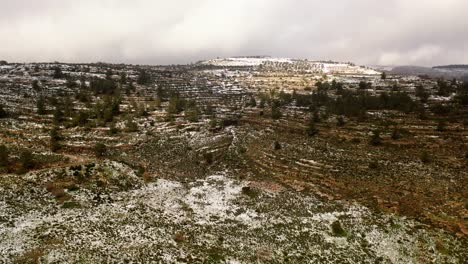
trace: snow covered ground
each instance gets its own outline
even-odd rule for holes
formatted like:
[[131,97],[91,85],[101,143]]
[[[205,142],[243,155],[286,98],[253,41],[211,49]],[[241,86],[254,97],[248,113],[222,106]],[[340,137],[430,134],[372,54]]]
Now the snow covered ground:
[[[293,263],[373,263],[377,259],[384,263],[419,263],[421,259],[438,263],[457,263],[461,256],[445,255],[433,250],[437,241],[442,241],[455,248],[460,246],[445,233],[430,233],[418,227],[418,223],[394,216],[374,214],[362,206],[340,202],[323,201],[308,193],[285,189],[276,193],[266,192],[250,187],[250,182],[237,180],[229,171],[221,171],[205,178],[184,182],[162,179],[144,185],[133,176],[129,176],[135,187],[129,190],[115,190],[90,186],[67,192],[79,206],[66,208],[55,201],[42,185],[33,182],[50,181],[61,170],[55,170],[21,178],[14,176],[8,181],[2,179],[0,210],[0,262],[24,261],[34,255],[44,263],[125,263],[131,260],[139,262],[188,263],[281,263],[289,261]],[[125,165],[112,162],[96,166],[96,171],[107,171],[113,167],[112,178],[120,179],[130,172]],[[344,232],[337,234],[331,227],[336,220],[340,222]]]
[[374,75],[378,75],[381,73],[373,69],[352,65],[348,63],[339,63],[323,62],[303,60],[299,60],[287,58],[256,57],[255,57],[236,57],[232,58],[214,59],[201,62],[201,64],[222,67],[256,67],[261,66],[268,67],[300,70],[304,70],[314,72],[319,72],[329,74],[351,74]]

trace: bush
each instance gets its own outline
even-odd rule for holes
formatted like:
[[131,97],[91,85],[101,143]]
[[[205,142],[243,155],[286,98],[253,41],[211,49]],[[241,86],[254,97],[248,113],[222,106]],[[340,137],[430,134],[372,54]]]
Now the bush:
[[107,151],[107,146],[105,144],[101,143],[96,143],[93,150],[96,157],[102,157],[106,155]]
[[32,85],[32,89],[36,91],[39,91],[40,89],[39,83],[38,80],[33,80]]
[[334,236],[343,237],[347,235],[345,230],[342,228],[341,223],[337,220],[333,222],[331,226]]
[[134,123],[130,117],[127,120],[125,126],[126,124],[126,131],[129,132],[134,132],[138,131],[138,126],[135,122]]
[[20,154],[19,160],[20,160],[21,167],[26,170],[31,169],[35,167],[35,161],[32,152],[29,150],[23,150]]
[[46,112],[45,101],[43,97],[39,97],[39,98],[36,104],[37,112],[37,114],[42,115],[46,114]]
[[371,169],[377,169],[379,166],[377,161],[374,161],[370,162],[368,166],[370,170]]
[[272,108],[272,113],[271,115],[272,119],[276,120],[281,118],[282,116],[282,115],[279,105],[277,103],[273,103]]
[[346,123],[343,117],[342,116],[338,116],[337,119],[337,124],[339,127],[343,127]]
[[370,139],[370,144],[374,146],[377,146],[382,144],[382,138],[380,136],[380,132],[379,130],[375,130],[372,132],[371,141]]
[[396,128],[392,131],[391,137],[393,140],[397,140],[401,138],[402,137],[400,129]]
[[109,125],[109,133],[110,135],[114,135],[118,133],[119,131],[115,124],[115,122],[111,122]]
[[79,111],[73,118],[72,122],[73,126],[85,126],[88,122],[88,113],[84,111]]
[[206,164],[210,165],[213,164],[214,160],[214,157],[213,152],[207,152],[203,154],[203,157],[206,163]]
[[309,122],[309,123],[306,130],[308,136],[312,137],[313,136],[317,135],[319,131],[318,130],[316,127],[315,123],[312,118]]
[[190,122],[198,122],[199,120],[199,109],[195,106],[193,107],[191,107],[185,111],[185,115],[186,119]]
[[61,147],[60,143],[59,145],[59,140],[61,140],[61,136],[60,135],[57,127],[54,127],[50,132],[50,148],[52,152],[54,152],[58,151]]
[[421,152],[420,159],[423,163],[430,163],[432,160],[432,158],[428,152],[424,151],[422,154]]
[[148,74],[145,70],[141,70],[138,77],[137,82],[138,84],[142,85],[149,84],[151,82],[151,78],[150,74]]
[[251,188],[250,186],[245,186],[241,188],[242,194],[243,194],[251,198],[255,198],[259,196],[260,194],[259,190],[255,188]]
[[274,150],[280,150],[282,148],[281,144],[277,141],[275,141],[274,144]]
[[312,117],[314,122],[317,123],[319,123],[321,120],[320,115],[318,111],[314,111],[313,113],[313,117]]
[[5,111],[3,105],[0,104],[0,118],[4,118],[7,117],[8,113],[7,115],[6,109]]
[[443,120],[439,120],[437,124],[436,130],[440,132],[442,132],[446,130],[446,126],[447,126],[446,122]]
[[8,148],[4,145],[0,145],[0,167],[4,167],[8,166],[9,152]]
[[222,127],[237,126],[240,124],[239,119],[233,118],[225,118],[227,119],[223,119],[221,122]]

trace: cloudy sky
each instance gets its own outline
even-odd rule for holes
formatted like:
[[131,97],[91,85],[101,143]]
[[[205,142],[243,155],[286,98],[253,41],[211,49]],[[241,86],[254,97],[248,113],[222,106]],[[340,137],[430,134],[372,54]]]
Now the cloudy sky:
[[269,55],[277,57],[285,57],[350,61],[362,64],[409,65],[468,64],[468,0],[239,0],[48,0],[0,0],[0,59],[19,62],[38,61],[93,62],[97,61],[148,64],[169,64],[188,63],[210,58],[246,55]]

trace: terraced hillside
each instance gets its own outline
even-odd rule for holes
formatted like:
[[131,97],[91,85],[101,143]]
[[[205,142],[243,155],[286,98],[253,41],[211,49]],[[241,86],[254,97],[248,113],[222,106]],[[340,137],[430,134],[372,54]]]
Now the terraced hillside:
[[0,263],[124,263],[128,262],[159,263],[463,263],[467,257],[467,131],[466,82],[390,76],[384,78],[361,67],[348,64],[330,63],[359,71],[347,72],[304,69],[310,62],[277,59],[252,63],[251,58],[231,58],[228,65],[224,60],[181,66],[147,66],[96,64],[11,64],[1,69],[0,90]]

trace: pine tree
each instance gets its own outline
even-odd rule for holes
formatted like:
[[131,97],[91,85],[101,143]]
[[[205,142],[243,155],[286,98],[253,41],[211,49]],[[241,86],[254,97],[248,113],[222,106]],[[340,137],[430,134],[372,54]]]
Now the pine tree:
[[186,110],[185,111],[185,116],[188,121],[193,122],[198,122],[199,120],[199,116],[200,112],[199,109],[194,101],[190,101],[192,102],[189,102]]
[[54,68],[54,72],[53,77],[55,79],[60,79],[64,77],[64,73],[63,75],[61,68],[57,66],[57,67]]
[[125,72],[122,72],[120,75],[120,81],[122,84],[126,84],[127,82],[127,76]]
[[282,114],[280,108],[279,103],[278,101],[274,101],[272,105],[272,119],[275,119],[276,120],[281,118],[282,116]]
[[382,80],[384,80],[388,77],[387,76],[386,72],[382,72],[381,77]]
[[54,127],[50,132],[50,139],[49,143],[51,151],[54,152],[55,152],[61,148],[59,141],[61,140],[61,136],[60,135],[57,127]]
[[40,90],[39,81],[37,80],[33,80],[32,84],[32,88],[34,91],[38,91]]
[[149,84],[151,81],[151,77],[145,70],[141,70],[137,80],[137,83],[141,85]]

